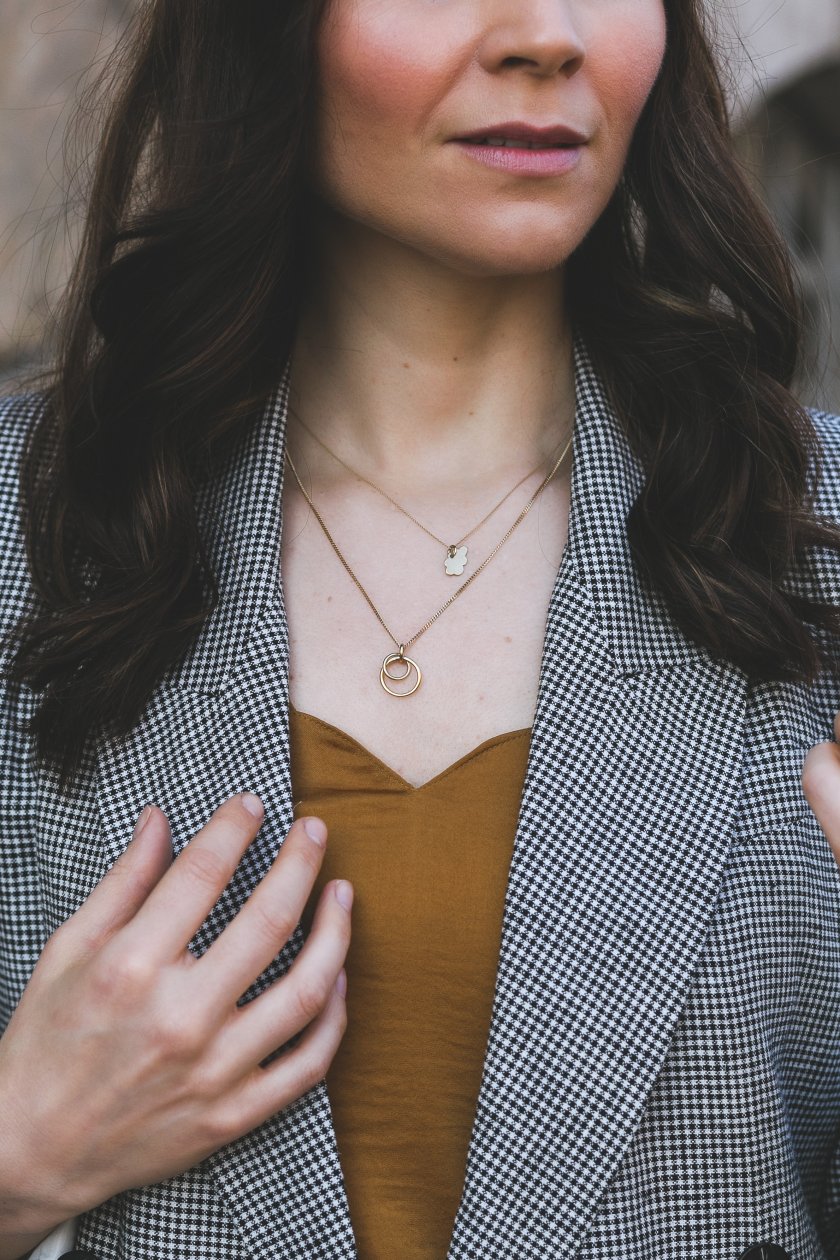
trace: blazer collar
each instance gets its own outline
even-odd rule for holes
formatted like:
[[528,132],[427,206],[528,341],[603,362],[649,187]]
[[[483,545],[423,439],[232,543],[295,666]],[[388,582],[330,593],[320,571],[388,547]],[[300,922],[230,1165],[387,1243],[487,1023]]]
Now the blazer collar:
[[[642,478],[582,344],[576,350],[577,395],[569,537],[548,610],[535,717],[506,894],[494,1004],[460,1207],[454,1225],[448,1260],[511,1254],[572,1260],[639,1125],[647,1097],[664,1060],[703,945],[728,849],[738,793],[746,680],[740,669],[716,662],[685,638],[658,601],[647,601],[637,581],[625,537],[625,519]],[[184,663],[163,683],[140,724],[123,744],[99,746],[98,786],[104,848],[96,875],[123,850],[142,804],[154,799],[170,816],[177,851],[225,797],[247,787],[262,793],[267,819],[234,879],[192,944],[199,953],[224,929],[273,860],[293,817],[289,740],[288,639],[280,571],[282,460],[289,365],[276,394],[219,481],[201,501],[223,592],[219,606]],[[296,1104],[210,1158],[206,1166],[256,1260],[350,1259],[356,1252],[325,1085],[323,1081]],[[252,997],[289,967],[304,940],[299,925],[289,943],[248,994]]]

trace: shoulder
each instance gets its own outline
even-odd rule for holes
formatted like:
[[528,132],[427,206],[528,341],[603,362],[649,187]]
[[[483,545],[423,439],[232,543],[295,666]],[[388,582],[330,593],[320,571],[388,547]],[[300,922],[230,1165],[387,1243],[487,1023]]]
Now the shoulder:
[[[840,525],[840,416],[809,408],[808,413],[813,423],[818,439],[819,466],[813,501],[814,514],[830,523]],[[786,592],[824,603],[840,605],[840,552],[826,547],[812,547],[782,584]],[[829,671],[823,671],[806,690],[811,709],[816,721],[815,736],[809,743],[833,739],[833,720],[840,707],[840,679]],[[817,637],[825,641],[825,633],[819,630]]]
[[[818,410],[808,409],[817,437],[817,467],[810,470],[817,474],[813,481],[812,509],[815,516],[832,525],[840,526],[840,416]],[[811,546],[784,584],[786,590],[820,602],[840,604],[840,553],[836,549],[823,546]]]
[[5,484],[11,470],[10,465],[18,462],[31,432],[44,413],[47,403],[47,392],[41,390],[0,396],[0,452],[3,458],[0,467],[0,484]]
[[[809,409],[808,414],[812,421],[817,437],[817,451],[818,461],[814,483],[812,508],[815,515],[831,524],[840,525],[840,415]],[[836,550],[824,547],[812,547],[806,559],[801,560],[784,584],[786,591],[824,602],[840,602],[840,554]]]
[[30,435],[45,410],[47,395],[41,391],[0,397],[0,633],[9,628],[22,612],[30,591],[30,585],[22,523],[20,485],[20,463]]
[[813,423],[818,438],[821,461],[821,475],[818,481],[815,508],[818,513],[840,522],[840,415],[809,409],[808,413]]
[[12,511],[19,495],[19,474],[20,462],[30,435],[45,411],[47,396],[44,391],[0,396],[0,515],[5,518]]

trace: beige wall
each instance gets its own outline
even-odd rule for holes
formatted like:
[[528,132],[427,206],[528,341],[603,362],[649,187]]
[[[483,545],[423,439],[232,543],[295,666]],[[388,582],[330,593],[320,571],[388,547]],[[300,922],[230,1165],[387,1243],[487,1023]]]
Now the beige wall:
[[745,115],[762,106],[762,98],[777,93],[823,64],[840,61],[840,3],[836,0],[712,0],[710,7],[712,16],[724,35],[737,82],[735,97],[736,112]]
[[717,0],[716,14],[729,35],[730,61],[734,71],[733,108],[738,124],[738,145],[758,188],[783,231],[797,265],[807,309],[807,360],[798,391],[807,402],[840,413],[840,2],[836,0]]
[[80,0],[71,4],[48,4],[43,0],[0,0],[0,365],[37,354],[46,307],[65,277],[66,253],[56,236],[57,216],[64,196],[65,179],[62,138],[70,104],[84,71],[110,48],[127,5],[126,0]]

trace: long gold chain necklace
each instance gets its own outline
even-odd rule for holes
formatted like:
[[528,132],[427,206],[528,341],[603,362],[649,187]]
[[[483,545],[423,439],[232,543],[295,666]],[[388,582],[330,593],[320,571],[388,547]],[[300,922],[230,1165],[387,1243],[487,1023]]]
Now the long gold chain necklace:
[[464,544],[507,500],[525,481],[539,471],[539,464],[523,477],[473,528],[463,535],[458,543],[448,544],[431,531],[379,486],[350,466],[318,437],[306,424],[295,410],[290,406],[289,411],[305,431],[334,459],[353,475],[380,494],[429,536],[445,548],[444,571],[448,576],[461,576],[468,563],[468,549]]
[[[415,693],[422,682],[422,673],[416,661],[405,655],[405,649],[413,644],[467,588],[478,576],[524,519],[533,504],[555,474],[572,443],[571,437],[551,470],[544,479],[503,537],[478,567],[431,618],[412,636],[403,643],[393,634],[335,542],[325,522],[302,483],[287,448],[284,449],[284,454],[299,487],[338,558],[381,625],[398,649],[385,657],[380,670],[380,683],[387,693],[402,699]],[[404,682],[414,673],[413,684],[406,691],[396,691],[389,687],[388,682]],[[392,673],[393,669],[405,665],[403,673]]]

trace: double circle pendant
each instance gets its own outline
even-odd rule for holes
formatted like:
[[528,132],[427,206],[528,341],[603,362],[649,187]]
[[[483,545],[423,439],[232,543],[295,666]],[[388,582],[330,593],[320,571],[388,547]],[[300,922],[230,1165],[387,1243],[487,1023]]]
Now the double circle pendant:
[[[410,696],[419,688],[422,678],[421,670],[415,661],[404,655],[404,646],[400,645],[399,652],[390,653],[384,660],[380,673],[380,682],[385,691],[398,698],[404,698]],[[389,686],[389,682],[398,681],[402,682],[408,679],[413,673],[417,676],[409,690],[396,691]],[[398,663],[402,664],[406,667],[403,673],[394,674],[390,668]]]

